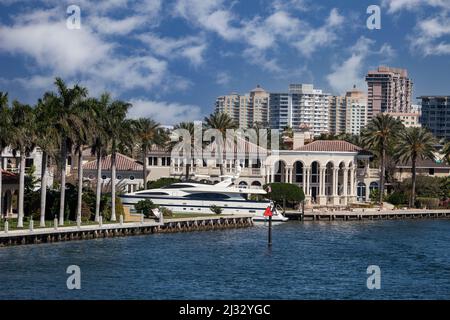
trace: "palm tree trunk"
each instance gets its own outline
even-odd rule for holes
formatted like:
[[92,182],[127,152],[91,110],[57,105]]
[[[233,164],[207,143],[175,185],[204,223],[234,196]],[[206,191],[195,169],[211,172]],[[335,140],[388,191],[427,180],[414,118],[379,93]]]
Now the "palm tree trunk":
[[77,215],[76,217],[77,221],[81,220],[82,203],[83,187],[83,169],[82,165],[83,159],[82,148],[80,147],[78,151],[78,187],[77,208]]
[[417,161],[416,157],[413,157],[412,160],[412,183],[411,194],[410,203],[410,207],[413,207],[415,203],[415,197],[416,179],[416,161]]
[[[3,163],[2,150],[0,150],[0,217],[3,217],[3,200],[2,183],[2,175]],[[6,207],[6,204],[5,205]]]
[[146,150],[143,150],[143,185],[144,183],[143,189],[146,190],[147,188],[147,157]]
[[220,173],[221,177],[222,175],[221,180],[223,180],[223,177],[225,173],[224,172],[224,167],[223,163],[220,163],[219,165]]
[[19,193],[18,214],[18,220],[17,227],[21,228],[23,227],[24,209],[24,198],[25,176],[25,154],[26,153],[21,150],[20,155],[20,160],[19,189]]
[[46,152],[44,151],[42,155],[41,174],[41,189],[40,210],[40,225],[41,227],[45,227],[45,220],[46,206],[47,184],[47,171],[48,167],[47,165],[48,157]]
[[67,142],[64,138],[61,147],[61,155],[60,164],[61,166],[60,171],[61,177],[60,198],[59,223],[59,225],[64,225],[65,205],[65,194],[66,174],[66,170],[67,148]]
[[97,154],[97,176],[96,195],[96,202],[95,221],[98,222],[99,220],[100,213],[101,193],[101,182],[102,176],[101,157],[101,152],[100,150]]
[[186,163],[185,176],[186,181],[190,180],[189,179],[190,173],[189,174],[190,168],[190,164]]
[[383,146],[383,149],[381,155],[381,164],[380,183],[380,187],[379,202],[381,209],[383,206],[384,186],[385,176],[385,164],[386,150]]
[[111,221],[116,221],[116,153],[117,152],[113,151],[111,157]]

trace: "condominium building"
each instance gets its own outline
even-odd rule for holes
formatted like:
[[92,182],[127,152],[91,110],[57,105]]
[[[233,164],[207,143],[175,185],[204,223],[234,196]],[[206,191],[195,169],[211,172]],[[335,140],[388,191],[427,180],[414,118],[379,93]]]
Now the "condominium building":
[[365,127],[367,123],[367,96],[363,91],[357,90],[355,86],[352,90],[347,92],[345,96],[334,96],[330,97],[329,121],[330,133],[337,135],[345,133],[358,135],[360,133],[361,129]]
[[366,126],[368,118],[367,97],[366,93],[362,91],[358,90],[354,86],[353,90],[347,92],[345,97],[346,111],[345,132],[351,134],[355,135],[359,135],[362,129]]
[[329,129],[331,134],[336,135],[345,133],[346,129],[346,101],[345,97],[341,96],[330,96],[329,115]]
[[421,125],[419,119],[421,114],[417,113],[411,112],[409,113],[387,113],[396,119],[401,121],[402,124],[406,127],[420,127]]
[[401,113],[410,112],[411,100],[413,84],[412,80],[408,78],[408,72],[404,69],[385,67],[381,66],[376,70],[369,71],[366,76],[366,80],[368,87],[368,116],[369,120],[373,117],[380,113],[386,112]]
[[288,126],[295,130],[301,127],[308,127],[313,134],[317,136],[323,133],[329,133],[329,108],[331,95],[314,88],[312,84],[290,84],[288,93],[270,93],[269,104],[269,124],[272,129],[282,129]]
[[268,124],[268,104],[269,94],[262,88],[258,85],[255,89],[251,90],[249,94],[241,95],[237,93],[232,93],[229,95],[221,96],[216,99],[215,108],[216,111],[226,113],[231,117],[240,128],[250,128],[256,123]]
[[418,98],[421,99],[421,111],[420,122],[422,126],[428,128],[436,137],[450,139],[450,95],[448,96],[422,96]]

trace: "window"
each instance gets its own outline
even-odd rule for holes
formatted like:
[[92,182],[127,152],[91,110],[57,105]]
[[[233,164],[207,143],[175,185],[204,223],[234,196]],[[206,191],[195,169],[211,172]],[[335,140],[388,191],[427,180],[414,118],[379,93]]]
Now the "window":
[[121,175],[117,175],[117,179],[121,180],[122,178],[122,176]]
[[132,180],[134,180],[136,178],[132,175],[130,175],[129,179]]
[[429,175],[434,175],[435,173],[435,169],[433,168],[429,168]]
[[108,178],[107,177],[106,175],[102,175],[102,179],[104,180]]
[[34,164],[34,160],[30,158],[29,158],[25,160],[25,167],[27,168],[31,168]]
[[143,195],[156,196],[166,196],[170,194],[163,192],[146,192],[144,193],[139,193]]
[[171,184],[173,185],[169,185],[162,188],[165,189],[174,189],[181,188],[179,189],[192,187],[191,185],[181,184]]
[[148,165],[151,166],[157,166],[158,164],[158,157],[149,157],[148,160]]
[[215,193],[193,193],[195,194],[191,194],[184,196],[184,198],[194,200],[217,200],[215,201],[225,200],[230,198],[229,196],[225,194]]

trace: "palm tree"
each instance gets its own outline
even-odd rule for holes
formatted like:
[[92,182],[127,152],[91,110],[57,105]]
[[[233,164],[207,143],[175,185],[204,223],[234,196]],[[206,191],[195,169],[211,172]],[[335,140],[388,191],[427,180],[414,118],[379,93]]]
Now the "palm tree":
[[35,123],[33,107],[32,109],[29,105],[22,104],[18,101],[14,101],[11,111],[12,126],[13,136],[11,140],[11,144],[14,156],[19,152],[20,165],[19,180],[18,220],[17,227],[23,227],[24,209],[25,172],[26,161],[26,155],[30,153],[35,147],[35,133],[34,129]]
[[94,110],[95,110],[97,102],[96,100],[91,98],[92,99],[88,99],[77,105],[77,109],[76,111],[77,115],[82,122],[83,123],[82,127],[74,137],[74,150],[78,157],[78,171],[77,169],[78,176],[77,181],[78,179],[77,207],[76,216],[77,221],[81,221],[82,207],[83,185],[83,155],[84,147],[88,145],[92,141],[92,137],[95,131],[95,127],[97,123],[95,118],[96,114]]
[[111,151],[111,221],[116,221],[116,156],[118,151],[127,147],[131,147],[133,143],[134,138],[132,130],[132,121],[127,119],[126,116],[131,104],[117,100],[108,105],[106,110],[105,125],[106,133],[109,139]]
[[0,218],[3,214],[3,202],[2,181],[2,177],[3,161],[2,154],[3,150],[9,146],[11,141],[11,130],[12,132],[11,123],[10,110],[8,106],[8,94],[6,93],[0,92]]
[[[237,128],[236,124],[231,117],[227,114],[216,111],[216,112],[212,114],[204,119],[207,129],[215,129],[219,131],[223,139],[225,139],[227,129],[233,129]],[[223,159],[223,150],[221,145],[217,144],[218,148],[216,152],[218,153],[219,159],[219,165],[221,176],[225,175],[224,174]]]
[[59,133],[60,147],[60,164],[61,186],[60,199],[59,222],[60,225],[64,225],[65,205],[66,166],[68,150],[71,150],[74,142],[81,131],[85,130],[83,121],[79,115],[80,104],[88,94],[87,89],[78,85],[74,85],[72,88],[68,88],[65,83],[61,78],[56,78],[55,83],[57,89],[58,95],[56,96],[57,102],[54,106],[55,107],[52,113],[52,124]]
[[387,114],[379,114],[371,120],[362,134],[362,141],[368,148],[376,153],[380,158],[380,186],[379,203],[381,207],[383,206],[384,186],[385,181],[386,159],[386,153],[390,145],[395,139],[403,126],[400,121]]
[[[182,122],[174,126],[175,130],[179,129],[186,130],[188,131],[191,139],[190,144],[195,147],[194,142],[195,129],[194,131],[195,126],[193,122]],[[192,155],[192,151],[191,150],[191,155],[186,155],[186,159],[185,176],[186,181],[189,180],[190,168],[191,163],[189,161]],[[175,144],[177,143],[179,142],[175,142]]]
[[400,132],[396,145],[395,156],[396,158],[405,163],[410,161],[412,166],[412,184],[410,200],[410,207],[414,206],[415,200],[416,176],[416,164],[418,159],[426,159],[435,160],[434,150],[435,151],[434,147],[437,142],[432,133],[425,129],[420,127],[409,127],[411,128],[406,128]]
[[94,131],[92,136],[91,147],[91,154],[96,157],[97,172],[96,195],[95,221],[99,222],[100,213],[100,209],[102,189],[102,166],[101,161],[106,155],[107,146],[108,142],[108,138],[106,134],[106,128],[105,123],[107,123],[106,118],[105,120],[108,105],[109,105],[111,100],[109,93],[105,93],[101,95],[100,99],[92,99],[93,110],[95,117],[96,122],[94,126]]
[[137,138],[142,153],[143,163],[143,171],[144,189],[148,188],[147,187],[147,178],[148,174],[147,169],[147,165],[148,153],[153,145],[161,146],[165,144],[164,143],[162,132],[162,127],[161,129],[160,124],[149,118],[138,118],[134,123],[134,129],[136,130]]
[[48,172],[50,164],[50,159],[56,159],[56,152],[59,143],[58,139],[58,135],[51,121],[53,115],[51,113],[54,109],[54,105],[57,101],[54,95],[45,94],[43,98],[39,99],[35,109],[36,125],[36,144],[41,148],[42,152],[41,177],[41,188],[40,211],[40,226],[45,227],[46,198],[47,196]]
[[446,161],[450,164],[450,141],[446,142],[448,143],[445,143],[443,148],[442,153],[443,154]]

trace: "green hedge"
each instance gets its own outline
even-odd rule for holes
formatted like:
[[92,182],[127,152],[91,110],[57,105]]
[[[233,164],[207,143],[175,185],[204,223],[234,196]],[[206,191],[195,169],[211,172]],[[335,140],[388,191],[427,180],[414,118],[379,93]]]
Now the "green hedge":
[[434,209],[438,208],[440,203],[440,199],[439,198],[423,197],[417,197],[416,200],[416,206],[417,206],[421,208]]

